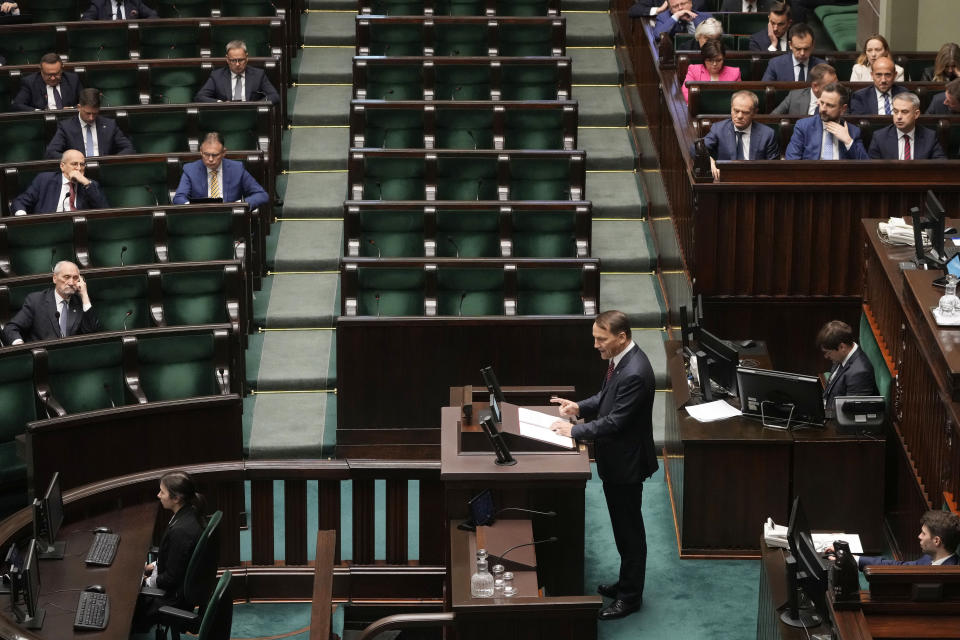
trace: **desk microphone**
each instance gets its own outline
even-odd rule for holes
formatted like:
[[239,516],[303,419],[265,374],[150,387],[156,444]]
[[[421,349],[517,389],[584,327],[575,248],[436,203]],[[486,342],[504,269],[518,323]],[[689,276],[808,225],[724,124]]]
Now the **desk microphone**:
[[43,395],[42,400],[43,398],[44,407],[47,419],[51,419],[50,410],[50,396],[49,391]]
[[218,376],[218,381],[220,382],[221,390],[225,390],[229,392],[229,388],[225,381],[225,372],[224,368],[220,367],[215,370]]
[[447,235],[446,240],[453,246],[455,250],[455,256],[458,260],[460,257],[460,250],[458,245],[452,235]]
[[379,318],[380,316],[380,295],[378,291],[376,294],[375,292],[376,312],[376,317]]
[[112,398],[110,387],[108,383],[103,383],[103,389],[108,400],[112,408],[117,408]]
[[555,511],[540,511],[522,508],[510,507],[508,508],[504,508],[498,511],[494,515],[494,517],[498,516],[503,513],[509,511],[517,511],[526,513],[530,513],[540,515],[551,517],[555,517],[557,515]]
[[480,147],[475,136],[474,135],[473,131],[467,128],[466,132],[474,143],[474,150],[476,150]]
[[127,322],[128,318],[132,315],[132,308],[131,310],[127,310],[123,319],[123,330],[126,331],[127,329]]
[[[59,311],[55,311],[55,318],[57,322],[58,327],[60,326],[59,323],[60,317],[61,315]],[[61,333],[60,337],[67,337],[65,336],[64,336],[62,331],[61,329]]]
[[382,256],[381,251],[379,247],[376,242],[372,239],[368,239],[367,242],[375,248],[377,252],[377,255],[378,259],[383,257]]
[[462,317],[462,309],[463,303],[467,295],[467,291],[463,291],[460,297],[458,308],[458,317]]
[[125,266],[124,261],[124,255],[128,248],[125,244],[121,248],[120,254],[119,259],[120,257],[120,263],[121,267]]
[[555,536],[550,536],[552,537],[537,541],[516,545],[511,547],[501,554],[490,556],[495,559],[501,564],[506,556],[512,551],[518,548],[535,545],[538,545],[542,543],[550,543],[557,542],[558,538]]
[[482,178],[477,181],[477,187],[476,200],[480,202],[481,196],[481,191],[484,180]]
[[156,195],[153,189],[148,185],[143,185],[144,189],[151,195],[154,201],[155,205],[155,206],[159,206],[159,203]]
[[50,265],[51,271],[55,268],[56,262],[55,263],[55,258],[57,251],[57,250],[54,246],[52,249],[51,247],[50,258]]

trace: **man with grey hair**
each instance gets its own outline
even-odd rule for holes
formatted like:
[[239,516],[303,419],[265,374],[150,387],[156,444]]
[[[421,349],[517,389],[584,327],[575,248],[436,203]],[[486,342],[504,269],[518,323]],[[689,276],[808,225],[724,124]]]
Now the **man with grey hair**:
[[27,295],[20,309],[4,327],[3,332],[7,344],[16,345],[26,342],[52,339],[101,331],[101,324],[90,300],[85,281],[75,263],[61,260],[53,268],[53,287]]
[[894,97],[892,103],[892,124],[874,132],[872,138],[868,153],[871,159],[903,160],[928,159],[946,159],[944,152],[939,143],[935,132],[927,128],[915,126],[920,113],[920,98],[912,92],[902,92]]
[[13,201],[10,208],[16,215],[62,212],[90,209],[106,208],[110,206],[96,181],[90,179],[85,176],[85,157],[79,150],[69,149],[62,153],[59,172],[43,172],[36,175],[28,188]]
[[250,101],[268,101],[275,105],[280,103],[280,97],[262,69],[247,66],[248,54],[245,42],[237,39],[226,44],[226,59],[228,66],[214,69],[205,83],[197,93],[194,99],[197,102]]
[[711,169],[714,179],[718,180],[721,176],[715,160],[778,160],[780,151],[775,132],[770,127],[753,121],[758,109],[758,98],[752,91],[742,90],[735,93],[731,99],[731,118],[714,124],[704,138],[704,142],[711,157]]

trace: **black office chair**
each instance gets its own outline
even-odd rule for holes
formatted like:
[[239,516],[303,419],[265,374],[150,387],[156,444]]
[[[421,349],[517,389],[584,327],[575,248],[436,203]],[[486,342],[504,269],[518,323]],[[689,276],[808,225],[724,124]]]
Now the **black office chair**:
[[175,624],[184,628],[196,628],[197,640],[229,640],[232,625],[233,603],[227,594],[230,581],[232,577],[230,571],[225,571],[216,586],[203,611],[202,616],[198,613],[184,610],[169,606],[161,607],[159,611],[162,619],[169,620],[171,627]]
[[[179,607],[162,607],[161,612],[168,608],[192,611],[198,609],[194,618],[186,618],[179,616],[171,616],[168,621],[162,616],[155,633],[156,640],[166,640],[169,630],[173,640],[179,640],[181,631],[195,634],[204,614],[204,608],[216,584],[217,561],[219,554],[219,537],[218,526],[222,518],[222,512],[218,510],[209,517],[207,524],[196,544],[190,558],[184,578],[182,597]],[[156,596],[162,596],[166,593],[156,588],[143,587],[141,594]]]

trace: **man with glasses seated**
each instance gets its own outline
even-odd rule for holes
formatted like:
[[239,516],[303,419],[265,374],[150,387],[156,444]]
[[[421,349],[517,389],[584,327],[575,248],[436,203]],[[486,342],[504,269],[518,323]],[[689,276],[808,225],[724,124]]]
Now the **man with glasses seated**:
[[40,72],[28,75],[21,80],[20,89],[11,102],[11,111],[56,110],[73,107],[79,100],[79,93],[83,88],[78,75],[72,72],[64,72],[62,61],[56,53],[47,53],[40,59]]
[[246,201],[252,210],[268,202],[269,198],[267,193],[244,167],[242,162],[223,158],[226,150],[222,136],[217,132],[206,133],[200,148],[202,159],[186,164],[183,168],[182,176],[173,200],[173,204],[187,204],[197,200],[220,199],[224,202],[233,202]]
[[280,97],[262,69],[247,66],[248,54],[245,42],[237,39],[226,44],[226,58],[229,68],[217,68],[212,71],[208,79],[195,96],[195,102],[254,101],[267,101],[279,105]]
[[71,149],[64,152],[60,159],[60,172],[44,172],[37,174],[26,191],[18,196],[11,204],[11,210],[16,215],[43,213],[63,212],[110,207],[98,183],[84,176],[86,164],[84,154],[77,150]]

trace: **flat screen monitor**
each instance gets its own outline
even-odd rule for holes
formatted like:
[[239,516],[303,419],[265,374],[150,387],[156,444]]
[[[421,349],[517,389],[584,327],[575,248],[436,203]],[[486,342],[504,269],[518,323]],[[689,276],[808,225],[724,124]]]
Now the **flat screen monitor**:
[[[800,498],[798,495],[792,505],[787,534],[789,549],[794,561],[790,570],[796,575],[788,575],[788,608],[780,618],[788,624],[805,627],[818,626],[829,617],[826,605],[826,593],[828,586],[828,560],[817,551]],[[799,605],[798,589],[803,592],[813,606],[814,611],[809,611],[810,607],[803,607]]]
[[[725,392],[733,396],[737,396],[737,369],[739,365],[739,355],[737,350],[721,339],[703,328],[697,328],[697,343],[699,351],[704,352],[709,360],[708,364],[709,378]],[[700,366],[699,357],[697,366]]]
[[11,592],[11,603],[14,614],[19,624],[29,629],[41,629],[46,611],[39,607],[40,578],[36,540],[30,539],[24,558],[22,571],[18,573],[13,581],[13,588]]
[[42,499],[34,500],[34,536],[40,546],[38,554],[41,559],[63,559],[65,543],[56,541],[63,519],[63,503],[58,471],[53,476]]
[[504,401],[503,393],[500,386],[497,378],[490,365],[481,369],[481,374],[490,394],[490,406],[493,413],[494,420],[498,423],[502,423],[501,405]]
[[22,571],[22,567],[23,559],[16,544],[12,543],[9,548],[4,560],[2,569],[3,573],[3,579],[0,583],[0,594],[7,594],[11,592],[11,584],[14,577]]
[[822,388],[818,378],[806,375],[745,367],[738,367],[737,374],[741,410],[744,415],[761,418],[765,426],[784,429],[802,425],[815,426],[823,426],[825,419]]

